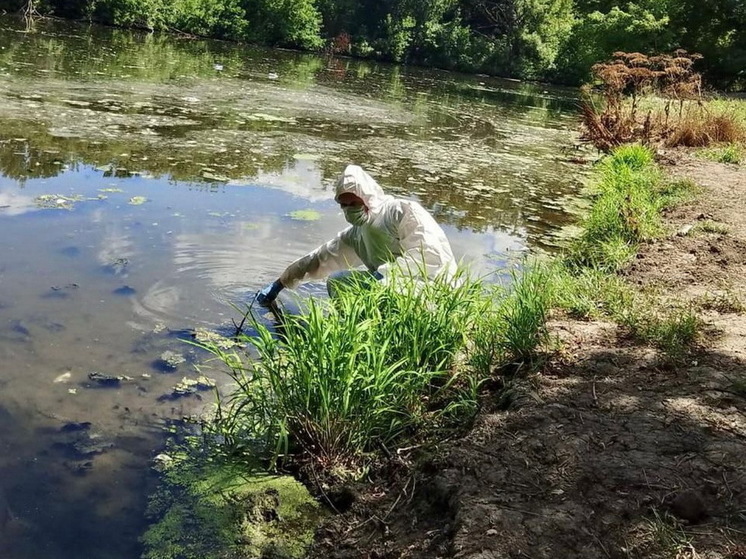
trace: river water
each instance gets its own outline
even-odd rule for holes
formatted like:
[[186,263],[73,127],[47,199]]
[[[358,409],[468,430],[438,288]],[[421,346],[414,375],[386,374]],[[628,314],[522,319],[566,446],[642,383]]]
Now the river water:
[[[0,17],[0,481],[0,556],[7,559],[138,558],[146,497],[152,478],[149,465],[165,423],[212,402],[209,393],[175,399],[167,397],[181,377],[197,377],[194,366],[202,357],[183,341],[194,328],[227,332],[254,291],[278,275],[287,263],[323,242],[346,224],[331,199],[332,181],[348,162],[363,165],[389,192],[420,200],[445,228],[457,255],[480,273],[499,272],[512,258],[529,250],[551,249],[561,228],[574,220],[572,207],[579,188],[578,172],[570,161],[576,102],[574,91],[449,73],[48,21],[31,25]],[[123,379],[108,387],[89,377],[93,372]]]

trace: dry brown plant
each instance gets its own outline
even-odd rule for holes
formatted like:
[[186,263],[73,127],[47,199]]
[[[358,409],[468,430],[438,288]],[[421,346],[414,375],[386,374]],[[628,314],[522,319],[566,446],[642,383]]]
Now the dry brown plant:
[[[640,53],[615,52],[611,61],[594,65],[591,69],[597,85],[583,87],[582,120],[582,139],[591,143],[600,150],[607,152],[619,145],[635,141],[649,145],[659,142],[674,145],[705,142],[724,141],[741,133],[735,129],[738,121],[727,122],[725,117],[711,117],[703,105],[702,82],[701,75],[694,70],[694,64],[702,56],[678,50],[670,54],[651,56]],[[662,108],[640,111],[640,101],[647,96],[655,96],[664,100]],[[686,106],[696,106],[698,111],[685,111]]]
[[695,147],[705,147],[717,143],[726,143],[731,144],[739,142],[746,137],[746,131],[743,126],[735,116],[726,114],[714,115],[710,113],[703,107],[698,108],[685,115],[677,121],[676,125],[665,139],[665,145],[672,147],[678,146]]

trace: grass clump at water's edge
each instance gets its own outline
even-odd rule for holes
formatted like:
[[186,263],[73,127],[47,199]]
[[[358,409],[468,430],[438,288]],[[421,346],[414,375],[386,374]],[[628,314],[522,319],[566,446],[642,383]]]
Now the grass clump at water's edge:
[[[486,289],[482,283],[462,276],[455,282],[436,280],[424,283],[399,276],[390,284],[377,283],[365,289],[345,289],[326,305],[312,300],[305,315],[287,318],[279,336],[257,323],[257,336],[244,338],[258,353],[258,358],[250,359],[240,352],[209,348],[229,369],[236,388],[221,404],[215,426],[234,451],[259,457],[272,465],[289,460],[313,462],[330,472],[355,471],[378,453],[407,440],[420,439],[467,421],[476,411],[479,386],[502,362],[530,360],[543,340],[548,301],[542,272],[533,270],[520,275],[509,289]],[[470,340],[489,341],[488,349]]]

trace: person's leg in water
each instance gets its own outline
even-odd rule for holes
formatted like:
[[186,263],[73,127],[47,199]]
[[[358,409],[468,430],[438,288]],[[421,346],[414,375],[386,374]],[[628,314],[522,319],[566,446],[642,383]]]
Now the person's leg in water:
[[351,288],[364,289],[368,289],[374,283],[382,278],[381,274],[376,271],[363,270],[342,270],[331,274],[328,278],[326,284],[328,293],[330,298],[335,298],[340,290]]

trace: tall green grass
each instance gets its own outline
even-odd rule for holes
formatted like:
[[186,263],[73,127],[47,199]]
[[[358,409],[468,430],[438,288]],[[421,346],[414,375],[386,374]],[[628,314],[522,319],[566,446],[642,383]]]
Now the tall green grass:
[[279,337],[262,325],[256,324],[257,336],[245,339],[258,353],[256,360],[211,348],[231,369],[237,390],[223,404],[224,431],[236,440],[252,443],[259,455],[274,461],[291,453],[305,453],[327,466],[350,464],[358,457],[411,432],[431,415],[429,402],[448,390],[454,380],[451,370],[453,360],[462,347],[475,319],[480,284],[466,280],[456,285],[443,281],[424,283],[402,280],[393,285],[352,286],[340,290],[331,303],[311,300],[304,315],[285,317]]
[[[354,466],[371,454],[409,438],[425,438],[445,425],[466,421],[476,411],[480,385],[504,359],[530,361],[545,337],[545,322],[548,306],[543,273],[531,270],[516,277],[510,289],[488,291],[482,282],[462,276],[455,282],[437,280],[422,282],[402,276],[392,283],[345,287],[330,301],[309,301],[305,314],[285,317],[280,334],[256,322],[256,336],[243,338],[257,354],[252,358],[244,353],[210,346],[209,350],[228,368],[236,387],[220,404],[215,426],[229,446],[276,464],[291,456],[300,460],[311,459],[327,468]],[[475,352],[479,354],[480,367],[470,366]]]
[[475,325],[468,351],[469,364],[478,375],[489,376],[497,368],[507,365],[525,364],[532,365],[538,353],[545,348],[548,338],[546,323],[552,304],[549,268],[541,263],[533,263],[518,271],[512,270],[510,285],[492,287],[490,297],[494,304],[483,307],[481,316]]
[[575,318],[584,319],[608,318],[622,326],[634,340],[658,348],[665,362],[680,362],[689,354],[699,338],[701,323],[693,309],[658,299],[654,296],[633,288],[617,274],[638,251],[640,243],[655,239],[666,233],[661,216],[663,210],[691,197],[696,190],[695,186],[687,181],[667,182],[663,180],[649,149],[638,145],[628,145],[619,148],[601,162],[597,171],[597,193],[590,212],[583,223],[583,233],[571,246],[566,258],[555,261],[549,270],[553,306],[563,309]]
[[590,212],[582,223],[583,233],[570,248],[570,260],[578,265],[612,272],[621,269],[637,251],[638,244],[661,236],[665,230],[661,220],[661,210],[685,196],[688,185],[681,183],[665,184],[654,161],[654,154],[649,148],[639,145],[628,145],[616,149],[611,156],[604,159],[599,165],[595,199]]

